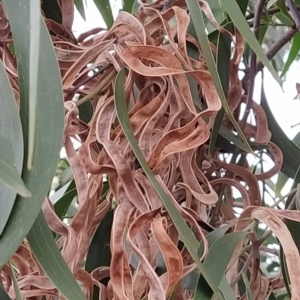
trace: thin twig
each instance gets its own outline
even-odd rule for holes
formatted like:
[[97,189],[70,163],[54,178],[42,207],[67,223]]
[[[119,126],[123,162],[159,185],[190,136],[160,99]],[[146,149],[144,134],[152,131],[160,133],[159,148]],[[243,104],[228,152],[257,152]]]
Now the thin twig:
[[[278,51],[288,43],[294,36],[298,31],[298,29],[296,28],[292,28],[288,29],[284,36],[283,36],[278,40],[266,51],[266,55],[269,60],[270,60],[276,55]],[[256,72],[258,72],[262,70],[264,66],[263,65],[260,61],[259,61],[256,66]]]
[[223,184],[222,184],[219,192],[218,201],[215,208],[213,215],[211,219],[211,225],[215,226],[215,221],[216,223],[219,219],[219,216],[221,211],[221,207],[223,202],[223,194],[224,196],[226,186]]
[[259,248],[269,237],[270,236],[272,235],[272,231],[271,230],[267,230],[269,231],[266,231],[260,239],[255,242],[255,246],[257,246]]
[[286,209],[287,210],[295,210],[296,206],[295,202],[296,198],[295,196],[294,196]]
[[261,246],[260,249],[261,252],[264,252],[272,254],[276,256],[279,256],[279,251],[275,249],[269,248],[266,246]]
[[300,30],[300,17],[294,2],[292,1],[294,0],[285,0],[287,8],[288,7],[290,11],[290,13],[291,13],[295,23],[296,27],[298,30],[299,32]]
[[[256,68],[256,55],[254,51],[251,52],[250,60],[250,64],[248,76],[248,81],[246,85],[247,87],[247,96],[245,112],[241,121],[241,125],[240,126],[242,130],[243,130],[245,126],[252,106],[253,96],[255,78],[257,73]],[[266,0],[261,0],[257,2],[255,9],[254,19],[253,24],[253,32],[257,39],[259,35],[259,33],[261,16],[265,5]]]
[[295,188],[293,189],[288,193],[285,195],[281,197],[273,203],[270,207],[272,208],[276,207],[279,203],[283,202],[285,199],[286,198],[291,195],[295,193],[296,193],[297,189],[298,188]]
[[103,89],[110,81],[111,80],[116,76],[117,72],[114,70],[106,76],[101,82],[98,87],[97,87],[89,94],[80,99],[76,102],[76,106],[78,107],[88,101],[92,99],[103,90]]
[[[280,8],[276,7],[272,8],[271,7],[268,11],[267,9],[268,14],[272,15],[276,13],[280,12]],[[249,20],[253,18],[254,17],[254,13],[252,12],[251,12],[246,16],[246,20]],[[296,9],[299,10],[300,10],[300,5],[295,5]],[[287,9],[289,10],[288,6]],[[263,16],[265,14],[264,12]]]
[[101,74],[112,66],[109,62],[107,65],[98,68],[100,69],[91,76],[89,76],[82,81],[67,92],[66,97],[74,96],[72,95],[77,92],[80,88],[82,86],[86,84],[92,80],[96,77]]
[[[244,130],[250,111],[252,105],[252,101],[254,86],[254,81],[257,73],[256,68],[256,55],[254,51],[251,52],[250,61],[250,66],[243,80],[243,87],[245,88],[247,95],[246,106],[243,117],[240,123],[240,126],[241,130]],[[256,5],[255,8],[255,12],[253,24],[253,32],[257,39],[258,38],[261,18],[264,7],[266,0],[259,0]],[[231,159],[231,163],[235,163],[239,152],[237,146],[234,152]]]
[[243,273],[247,272],[248,269],[251,263],[254,256],[254,252],[252,248],[251,249],[250,254],[248,256],[242,268],[235,278],[230,282],[230,286],[233,287],[234,287],[235,284],[239,281],[242,276]]

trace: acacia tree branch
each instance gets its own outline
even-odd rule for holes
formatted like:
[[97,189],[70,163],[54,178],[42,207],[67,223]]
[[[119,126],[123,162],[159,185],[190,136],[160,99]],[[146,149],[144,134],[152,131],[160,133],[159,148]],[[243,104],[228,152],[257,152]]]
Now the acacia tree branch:
[[[250,65],[248,74],[248,79],[245,86],[246,86],[246,90],[247,96],[245,112],[241,121],[241,125],[240,126],[242,130],[243,130],[246,124],[248,116],[249,116],[251,107],[252,105],[253,92],[254,88],[254,83],[257,72],[256,69],[256,55],[254,51],[252,51],[250,57]],[[255,11],[253,25],[253,32],[257,39],[258,39],[259,34],[260,22],[266,0],[259,0],[256,5],[255,7]]]
[[[241,130],[244,130],[250,111],[252,104],[252,98],[253,94],[255,77],[257,73],[256,68],[256,55],[254,51],[252,51],[250,57],[250,66],[247,71],[243,80],[243,86],[245,90],[247,95],[246,106],[243,117],[240,123]],[[266,0],[258,0],[255,7],[255,11],[253,25],[253,32],[257,39],[258,38],[259,32],[260,22],[263,10]],[[234,152],[231,159],[231,163],[235,163],[239,153],[237,146]]]
[[[272,15],[278,12],[280,12],[280,8],[276,7],[272,8],[271,8],[267,10],[268,14]],[[253,18],[254,17],[254,13],[250,12],[245,18],[247,19],[245,20],[249,20]],[[297,11],[299,11],[300,9],[300,5],[296,5],[296,4],[294,5]],[[289,7],[286,8],[289,10]],[[266,13],[262,14],[265,15],[265,14]]]
[[292,1],[294,0],[287,0],[285,1],[288,8],[289,8],[290,12],[291,13],[295,23],[296,27],[298,30],[299,32],[300,30],[300,17],[294,2]]
[[[288,29],[284,36],[283,36],[270,47],[269,50],[266,51],[266,55],[269,60],[273,58],[277,52],[291,40],[298,31],[298,29],[296,28],[291,28],[289,29]],[[259,61],[256,66],[256,72],[258,72],[262,70],[264,66],[263,65],[260,61]]]

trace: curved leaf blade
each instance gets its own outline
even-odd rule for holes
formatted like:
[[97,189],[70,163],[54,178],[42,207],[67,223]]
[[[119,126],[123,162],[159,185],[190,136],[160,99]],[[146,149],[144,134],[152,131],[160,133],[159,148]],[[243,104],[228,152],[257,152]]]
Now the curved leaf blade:
[[[0,112],[0,133],[3,137],[8,139],[12,144],[12,149],[11,153],[13,156],[13,164],[15,165],[18,175],[20,175],[22,168],[24,151],[23,138],[23,134],[22,130],[21,123],[15,98],[7,75],[3,65],[2,61],[0,61],[0,94],[1,92],[0,103],[1,107]],[[12,190],[0,181],[0,209],[1,213],[0,222],[0,236],[3,231],[14,204],[16,196],[16,192]],[[0,145],[2,149],[3,144],[1,141]],[[3,151],[1,148],[1,152]]]
[[29,103],[29,109],[28,122],[29,126],[28,133],[28,149],[27,166],[30,171],[33,165],[33,158],[35,149],[36,135],[37,103],[38,75],[39,65],[40,31],[40,0],[31,0],[29,10],[30,18],[30,31],[29,38],[30,46],[29,57],[29,87],[28,91]]
[[76,8],[80,14],[84,21],[86,21],[85,11],[83,1],[81,0],[74,0],[74,3]]
[[129,13],[131,13],[132,10],[135,2],[135,0],[125,0],[124,3],[123,7],[123,11],[125,11]]
[[[8,187],[13,191],[25,197],[29,197],[32,195],[25,186],[18,172],[15,167],[15,164],[13,154],[13,149],[11,141],[4,136],[0,135],[0,180]],[[1,218],[3,213],[1,210]],[[6,201],[5,197],[3,200]]]
[[286,73],[289,69],[291,65],[295,60],[298,55],[300,48],[300,34],[298,31],[293,38],[292,40],[292,44],[287,60],[284,65],[282,72],[280,76],[282,78]]
[[[284,252],[281,243],[279,243],[280,247],[280,265],[281,267],[283,280],[285,284],[287,295],[288,293],[288,295],[290,299],[292,294],[291,291],[290,286],[291,282],[290,281],[289,274],[286,261]],[[296,246],[300,252],[300,246],[299,233],[300,227],[300,223],[289,219],[285,220],[286,225],[294,241]],[[288,198],[285,204],[285,209],[297,210],[296,201],[293,199],[297,196],[292,194]],[[300,166],[299,166],[294,177],[294,180],[293,185],[291,189],[295,189],[300,181]],[[298,188],[296,193],[297,194],[298,192]]]
[[241,139],[248,148],[248,152],[253,153],[253,152],[243,132],[239,126],[232,113],[228,105],[227,101],[221,82],[220,78],[212,52],[210,47],[210,43],[207,35],[203,17],[199,4],[197,0],[187,0],[187,5],[189,9],[194,28],[196,32],[198,40],[201,46],[206,63],[213,80],[215,86],[225,112],[228,116],[234,127],[238,133]]
[[88,272],[92,272],[95,269],[102,266],[109,266],[111,259],[111,253],[109,245],[110,240],[112,223],[113,223],[114,210],[110,210],[105,217],[101,222],[95,233],[90,245],[86,260],[85,268]]
[[276,6],[280,9],[282,17],[279,17],[279,20],[284,24],[287,26],[292,26],[294,23],[294,21],[292,17],[289,13],[286,5],[285,0],[277,0]]
[[49,0],[47,1],[43,1],[41,7],[47,19],[51,19],[60,24],[62,24],[62,14],[57,0]]
[[109,0],[94,0],[94,2],[100,13],[107,27],[110,28],[113,24],[114,21],[112,11]]
[[67,299],[78,300],[87,300],[83,293],[79,285],[68,267],[61,254],[57,246],[50,230],[47,224],[42,212],[40,212],[31,229],[27,237],[31,248],[40,265],[49,278],[53,283],[59,290]]
[[236,297],[232,289],[225,276],[226,275],[224,275],[221,280],[220,285],[219,283],[219,288],[222,292],[223,295],[226,300],[236,300]]
[[[96,231],[92,240],[87,254],[85,266],[85,270],[90,273],[97,268],[103,266],[109,266],[111,261],[111,257],[110,242],[112,223],[113,223],[114,210],[110,210],[102,221]],[[93,300],[99,300],[99,288],[96,286],[94,286]]]
[[0,283],[0,299],[3,300],[11,300],[11,299],[7,294],[4,289],[2,285]]
[[[62,88],[61,83],[61,78],[55,54],[48,31],[43,20],[40,15],[41,28],[40,41],[40,52],[38,84],[38,92],[36,132],[36,144],[33,164],[33,168],[30,172],[25,168],[22,175],[23,181],[32,194],[32,197],[25,199],[18,196],[9,220],[1,238],[0,249],[0,266],[6,263],[10,256],[14,253],[29,231],[40,210],[42,203],[50,188],[53,176],[54,176],[62,142],[64,113]],[[28,121],[29,101],[28,97],[29,85],[29,46],[30,27],[23,24],[29,24],[30,12],[30,0],[15,0],[17,1],[4,0],[3,2],[10,24],[13,35],[15,51],[18,63],[19,81],[21,100],[20,114],[24,135],[25,150],[27,153],[28,133]],[[24,165],[28,164],[25,160]]]
[[[229,73],[231,52],[231,42],[230,38],[223,33],[219,33],[217,43],[217,67],[225,97],[229,96],[228,95],[229,83]],[[214,151],[215,146],[220,130],[224,116],[224,109],[222,108],[217,114],[212,131],[209,146],[209,154],[212,155]],[[232,30],[232,24],[230,23],[225,25],[225,29]]]
[[0,94],[1,92],[0,103],[1,107],[0,114],[0,134],[7,138],[11,140],[13,148],[13,155],[14,153],[16,167],[19,173],[21,173],[22,168],[24,147],[23,142],[23,133],[19,114],[14,94],[7,75],[2,62],[0,59]]
[[280,83],[280,79],[277,73],[272,66],[269,61],[260,45],[258,41],[251,30],[241,11],[239,6],[235,0],[220,0],[224,8],[230,17],[234,24],[241,33],[251,48],[255,53],[260,61],[265,65],[276,80]]
[[9,263],[12,275],[13,284],[16,297],[16,300],[23,300],[21,293],[16,277],[15,272],[11,263],[10,261]]
[[[234,232],[236,233],[231,233],[223,236],[218,239],[213,243],[208,252],[207,256],[204,261],[203,265],[209,270],[210,275],[214,278],[215,282],[219,285],[222,281],[223,277],[233,253],[238,243],[245,238],[248,234],[248,232]],[[207,284],[201,275],[198,282],[197,290],[196,288],[194,299],[203,299],[207,296],[203,293],[204,287]],[[220,255],[220,249],[222,249],[222,255]]]
[[[65,185],[62,189],[66,187],[64,194],[60,197],[60,199],[55,202],[54,205],[54,209],[57,216],[61,219],[63,219],[74,199],[74,198],[77,194],[77,190],[76,185],[74,180],[73,180]],[[59,191],[57,193],[61,191],[59,189]],[[56,194],[52,195],[55,196],[55,195]]]
[[246,292],[247,300],[253,300],[253,296],[251,291],[250,288],[250,283],[248,279],[246,274],[244,273],[243,272],[242,277],[246,288]]

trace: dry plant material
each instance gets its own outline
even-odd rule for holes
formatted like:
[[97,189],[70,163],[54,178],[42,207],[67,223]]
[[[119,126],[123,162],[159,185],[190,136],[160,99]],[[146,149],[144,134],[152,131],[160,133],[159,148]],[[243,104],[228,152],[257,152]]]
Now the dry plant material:
[[[156,193],[138,164],[116,117],[114,102],[114,76],[124,66],[126,70],[125,93],[131,125],[139,145],[150,167],[170,196],[182,216],[193,229],[197,238],[204,242],[203,261],[208,251],[206,236],[208,231],[235,220],[232,230],[237,232],[245,229],[251,220],[256,219],[266,224],[282,243],[290,276],[293,299],[300,299],[297,283],[300,267],[299,253],[282,219],[287,218],[299,221],[299,212],[262,208],[259,181],[269,179],[280,170],[283,158],[280,149],[271,142],[265,114],[260,106],[252,101],[250,110],[255,117],[256,125],[245,123],[244,134],[259,144],[267,145],[275,165],[269,171],[256,175],[252,174],[247,163],[243,166],[229,163],[223,159],[224,152],[217,148],[213,156],[208,157],[208,143],[216,114],[221,108],[221,103],[201,52],[201,46],[187,31],[190,20],[184,1],[172,1],[170,7],[165,7],[164,1],[142,5],[136,15],[120,12],[111,30],[96,28],[80,35],[76,44],[71,31],[74,11],[72,1],[59,1],[63,18],[62,25],[50,20],[45,20],[51,33],[61,72],[65,101],[65,132],[64,145],[77,187],[78,211],[68,225],[58,218],[50,201],[46,199],[42,210],[51,230],[60,236],[57,242],[63,256],[74,275],[83,285],[83,289],[88,299],[92,299],[94,284],[100,288],[100,299],[142,299],[148,295],[148,299],[166,300],[176,287],[175,299],[191,299],[192,292],[181,287],[182,279],[196,268],[185,247],[179,247],[180,237]],[[17,279],[24,298],[40,299],[43,294],[47,300],[54,299],[58,292],[40,268],[25,241],[11,259],[18,270]],[[238,263],[248,256],[247,267],[251,273],[250,284],[254,299],[265,299],[271,291],[282,287],[282,280],[264,277],[259,270],[259,249],[255,232],[250,235],[251,248],[241,255],[242,243],[236,248],[226,276],[232,284],[237,297],[243,297],[237,290]],[[101,267],[89,273],[82,268],[90,243],[95,231],[113,204],[116,205],[110,243],[112,257],[110,267]],[[238,69],[244,50],[244,40],[236,29],[232,35],[219,26],[206,2],[201,0],[201,8],[213,25],[219,30],[225,33],[234,41],[230,65],[230,80],[228,103],[233,113],[240,112],[240,106],[246,101],[238,75]],[[18,102],[19,100],[16,59],[9,49],[12,39],[8,21],[3,17],[0,23],[1,57],[10,78]],[[78,103],[89,101],[93,108],[93,115],[88,124],[79,119]],[[11,297],[15,296],[9,267],[4,265],[1,272],[1,282]],[[198,99],[193,99],[188,79],[188,73],[200,87]],[[166,269],[161,276],[156,271],[158,253],[161,253]],[[110,189],[103,201],[99,203],[104,187],[103,179],[107,174]],[[187,44],[198,50],[198,59],[188,57]],[[242,196],[243,202],[238,204],[232,191],[233,186]],[[76,92],[85,99],[77,103],[71,98]],[[232,131],[232,126],[225,115],[223,125]],[[236,207],[243,210],[237,224]],[[76,139],[81,146],[76,150],[71,139]],[[104,285],[100,280],[109,277],[108,285]],[[132,262],[133,256],[140,259],[135,266]],[[226,195],[226,202],[221,203],[223,190]],[[95,76],[90,76],[89,71],[97,69]],[[212,49],[214,55],[216,50],[213,44]]]

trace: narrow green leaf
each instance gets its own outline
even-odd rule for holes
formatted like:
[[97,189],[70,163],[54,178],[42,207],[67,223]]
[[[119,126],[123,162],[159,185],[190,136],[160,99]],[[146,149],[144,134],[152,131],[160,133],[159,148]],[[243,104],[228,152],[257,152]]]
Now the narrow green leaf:
[[200,274],[198,272],[194,271],[188,274],[184,277],[183,277],[181,281],[182,289],[186,289],[192,291],[196,289],[198,282]]
[[[234,222],[230,222],[230,223],[224,226],[218,228],[207,234],[206,238],[208,243],[209,247],[217,240],[225,235],[225,234],[236,222],[235,220]],[[198,254],[200,258],[203,255],[204,251],[204,244],[202,240],[200,243],[200,245],[198,250]]]
[[109,266],[111,259],[111,253],[109,244],[110,242],[111,229],[113,221],[114,210],[110,210],[102,221],[97,229],[93,238],[90,245],[85,265],[85,270],[91,272],[95,269],[102,266]]
[[287,26],[293,26],[293,22],[288,18],[280,11],[279,12],[274,14],[273,16],[277,17],[275,18],[277,19],[283,24],[285,24]]
[[222,294],[226,300],[236,300],[236,297],[232,289],[225,276],[226,275],[224,275],[221,280],[220,285],[219,283],[219,288],[222,292]]
[[67,166],[61,173],[59,176],[59,181],[61,185],[65,185],[66,184],[74,179],[71,167],[69,166]]
[[[227,35],[223,33],[219,33],[218,39],[217,42],[217,69],[220,79],[223,91],[226,99],[228,95],[229,85],[230,62],[231,54],[231,40],[228,35]],[[228,30],[229,32],[233,32],[233,28],[232,23],[229,23],[224,26],[224,29]]]
[[110,28],[113,24],[114,21],[112,11],[109,0],[93,0],[101,15],[108,28]]
[[279,0],[269,0],[269,3],[268,1],[266,8],[268,9],[272,7],[270,6],[272,6]]
[[28,97],[29,101],[28,128],[28,148],[27,167],[30,171],[33,166],[33,160],[35,148],[36,136],[37,103],[38,83],[39,63],[40,41],[40,20],[41,16],[40,11],[40,0],[31,0],[29,10],[30,8],[30,32],[29,37],[30,41],[29,62],[29,82]]
[[[284,253],[283,249],[280,243],[280,263],[282,275],[286,287],[286,291],[291,299],[290,281]],[[291,220],[285,220],[286,225],[290,233],[299,252],[300,252],[300,240],[299,238],[300,226],[299,222],[298,222]],[[289,206],[289,209],[293,210],[297,210],[297,208],[294,199],[295,195],[290,195],[287,200],[285,204],[285,208],[286,210]],[[295,175],[293,185],[291,189],[295,189],[300,181],[300,168],[299,166]]]
[[67,212],[74,198],[77,194],[77,192],[76,185],[74,180],[71,181],[71,182],[67,184],[67,187],[63,195],[59,200],[55,202],[54,207],[56,215],[61,219],[63,219],[63,218]]
[[250,289],[250,284],[246,273],[243,273],[242,276],[246,289],[246,294],[247,300],[253,300],[253,296],[252,293]]
[[[199,85],[197,81],[189,74],[187,74],[187,80],[188,80],[191,93],[194,105],[195,105],[196,109],[203,110],[202,104],[201,104],[199,96]],[[199,51],[198,50],[195,46],[188,42],[187,43],[187,52],[189,57],[194,59],[198,59],[199,55]]]
[[292,141],[300,150],[300,132],[298,132],[294,138],[293,137]]
[[[281,293],[277,295],[276,294],[276,299],[279,300],[289,300],[292,298],[287,294],[289,293]],[[268,299],[271,300],[271,298]]]
[[176,294],[177,287],[178,288],[180,288],[180,284],[179,284],[174,287],[170,297],[169,296],[168,300],[175,300]]
[[124,1],[123,11],[125,11],[129,13],[131,13],[135,2],[135,0],[124,0],[123,3]]
[[84,21],[86,21],[85,11],[84,9],[84,5],[82,0],[74,0],[74,3],[76,8],[80,14]]
[[289,26],[294,24],[294,21],[292,17],[289,13],[286,6],[285,0],[277,0],[276,5],[280,10],[286,20],[282,19],[284,20],[280,19],[283,21],[283,24],[287,24],[285,25]]
[[250,153],[254,153],[253,152],[247,140],[229,108],[227,101],[216,66],[212,53],[206,30],[204,23],[202,12],[200,8],[198,0],[187,0],[187,5],[189,9],[194,28],[195,28],[199,43],[201,44],[202,51],[215,86],[222,103],[225,112],[228,116],[234,127],[238,133],[240,137],[248,148]]
[[9,262],[10,268],[11,270],[13,283],[15,295],[16,296],[16,300],[23,300],[23,298],[21,294],[20,290],[16,277],[14,269],[10,261]]
[[[224,21],[226,17],[226,13],[223,8],[219,1],[213,0],[207,0],[208,5],[209,5],[214,17],[219,24],[220,24]],[[216,29],[210,22],[205,15],[203,15],[205,23],[205,26],[207,30],[208,34],[216,30]]]
[[276,298],[273,292],[271,292],[271,294],[269,296],[268,300],[276,300]]
[[236,1],[237,0],[220,0],[223,6],[227,12],[233,22],[237,28],[243,36],[251,48],[256,54],[259,60],[265,65],[276,80],[280,83],[280,79],[277,73],[271,65],[269,61],[259,43],[251,30]]
[[289,299],[291,299],[290,281],[288,273],[288,271],[286,263],[285,257],[282,246],[280,244],[280,263],[281,271],[283,279]]
[[[218,137],[216,142],[216,146],[226,152],[226,151],[229,152],[234,151],[235,148],[238,147],[242,150],[248,152],[246,151],[247,149],[242,145],[244,145],[234,134],[223,125],[222,124],[220,131],[220,133]],[[250,145],[253,151],[267,149],[269,148],[268,145],[264,145],[249,141],[249,145]],[[223,127],[225,127],[225,129],[223,132]]]
[[6,292],[1,284],[0,285],[0,299],[3,300],[11,300],[11,299]]
[[[229,37],[223,33],[219,32],[217,44],[217,68],[220,78],[223,89],[226,99],[228,95],[229,83],[229,75],[231,52],[231,41]],[[209,148],[209,155],[213,154],[215,146],[217,140],[224,116],[224,109],[222,108],[217,114],[212,131],[210,139]],[[232,24],[230,23],[224,27],[228,30],[232,30]]]
[[235,135],[227,128],[222,124],[221,125],[219,131],[220,135],[221,135],[226,139],[235,145],[235,146],[248,153],[250,152],[248,146],[244,143]]
[[243,60],[245,64],[245,67],[248,68],[249,68],[250,62],[250,58],[251,50],[249,46],[245,41],[244,43],[244,47]]
[[[13,191],[25,197],[29,197],[32,195],[25,186],[15,166],[15,163],[13,155],[13,149],[12,142],[7,138],[1,135],[0,136],[0,180]],[[6,217],[3,211],[1,211],[1,218],[3,213],[4,218]],[[2,199],[5,200],[7,199]]]
[[14,159],[17,170],[20,174],[22,170],[24,146],[23,143],[23,134],[22,129],[21,122],[14,94],[7,75],[2,62],[0,59],[0,94],[1,92],[0,103],[1,107],[0,114],[0,134],[7,138],[12,142]]
[[242,14],[245,15],[246,12],[248,7],[249,1],[250,0],[236,0],[236,2],[238,5]]
[[[49,190],[55,172],[63,138],[64,111],[61,81],[61,76],[50,36],[43,19],[40,18],[41,25],[39,63],[38,89],[37,100],[36,144],[33,164],[33,168],[30,172],[25,168],[22,175],[23,180],[26,186],[32,192],[32,197],[24,199],[20,196],[17,197],[14,208],[6,225],[5,230],[1,238],[0,249],[0,267],[4,265],[19,246],[24,239],[30,229],[40,210],[43,201]],[[23,24],[30,24],[30,0],[2,0],[8,17],[13,35],[15,51],[18,64],[19,82],[21,102],[20,112],[22,125],[23,129],[26,158],[27,157],[28,127],[29,99],[28,100],[29,82],[28,76],[29,72],[30,27]],[[23,165],[28,165],[26,160]]]
[[138,0],[134,0],[134,2],[131,10],[131,14],[135,14],[138,10],[140,6],[139,1]]
[[[209,271],[210,275],[214,278],[215,282],[219,285],[227,269],[228,264],[236,247],[239,242],[245,238],[248,234],[248,232],[238,232],[234,233],[231,233],[221,237],[215,241],[209,249],[208,253],[205,259],[203,264]],[[203,276],[200,276],[198,283],[197,290],[196,288],[194,299],[206,299],[206,295],[204,293],[205,288],[207,284]],[[220,255],[220,249],[222,249],[222,255]]]
[[189,74],[187,74],[187,78],[189,83],[190,90],[192,95],[193,102],[196,108],[197,109],[202,110],[202,105],[199,98],[199,86],[195,79]]
[[91,101],[88,101],[79,106],[79,118],[87,124],[91,119],[93,115],[93,107]]
[[62,15],[61,10],[58,4],[58,1],[56,0],[49,0],[45,1],[42,1],[42,3],[41,7],[43,11],[46,18],[49,19],[53,20],[58,23],[61,24],[62,24]]
[[284,65],[282,72],[280,76],[282,78],[286,73],[289,69],[291,65],[295,60],[297,57],[299,53],[300,47],[300,32],[296,33],[292,40],[292,46],[291,46],[287,60]]
[[71,272],[65,261],[62,256],[57,246],[50,230],[47,224],[42,212],[40,212],[29,233],[27,236],[28,241],[33,252],[40,265],[49,278],[52,282],[67,299],[78,300],[87,300],[82,291],[74,276]]
[[[17,174],[20,175],[22,170],[24,150],[23,139],[23,135],[21,123],[15,98],[7,75],[1,60],[0,61],[0,95],[1,93],[0,102],[0,135],[8,139],[12,144],[12,149],[10,153],[13,157],[12,161],[17,171]],[[0,219],[0,237],[3,231],[14,204],[17,193],[0,181],[0,210],[1,214]],[[0,142],[0,149],[5,146]],[[0,154],[4,155],[1,149]]]
[[159,183],[149,167],[140,149],[133,133],[128,115],[128,111],[126,104],[124,91],[125,71],[123,67],[117,76],[115,83],[114,90],[116,111],[118,119],[126,137],[131,145],[133,151],[145,173],[161,200],[169,214],[185,245],[200,271],[202,273],[212,290],[222,299],[222,297],[217,287],[215,280],[211,276],[208,269],[206,269],[200,261],[197,253],[199,244],[194,235],[181,216],[169,197]]
[[[90,273],[97,268],[103,266],[109,266],[111,261],[110,240],[112,224],[113,222],[114,210],[110,210],[102,221],[97,229],[93,238],[90,245],[87,256],[85,266],[85,270]],[[94,285],[94,289],[93,300],[99,300],[99,288]]]
[[274,188],[275,195],[276,197],[280,197],[281,196],[281,192],[283,188],[287,182],[289,178],[290,177],[287,177],[284,173],[280,171],[278,175],[278,177],[277,181],[275,185],[275,190]]
[[[261,24],[259,28],[258,40],[260,45],[263,43],[267,30],[269,26],[270,25],[265,24]],[[270,18],[268,15],[264,15],[266,16],[262,16],[261,21],[262,22],[272,22],[271,16]]]

